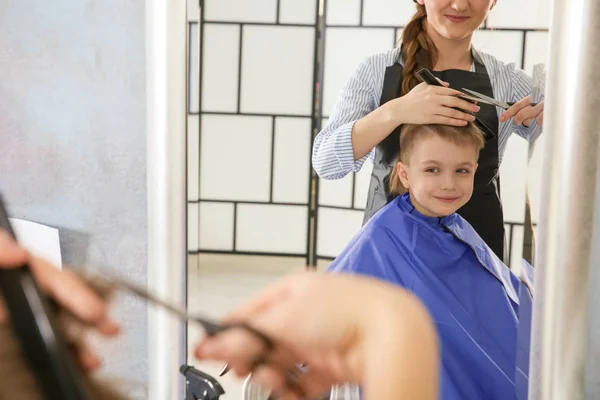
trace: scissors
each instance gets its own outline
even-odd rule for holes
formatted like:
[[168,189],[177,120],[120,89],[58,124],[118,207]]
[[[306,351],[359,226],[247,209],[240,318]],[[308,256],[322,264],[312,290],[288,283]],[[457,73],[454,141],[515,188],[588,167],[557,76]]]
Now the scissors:
[[[267,335],[247,324],[243,323],[239,323],[222,325],[201,316],[191,314],[187,311],[164,300],[152,294],[147,290],[127,280],[115,276],[106,272],[106,269],[98,269],[100,278],[114,285],[120,289],[131,293],[149,302],[164,308],[173,313],[183,320],[197,323],[201,325],[208,336],[214,336],[224,331],[236,328],[244,329],[262,341],[265,347],[264,353],[269,354],[274,347],[274,343]],[[305,372],[297,366],[294,370],[287,369],[289,379],[287,383],[301,393],[301,389],[294,382]],[[219,376],[223,376],[230,370],[230,366],[226,363],[220,371]],[[255,364],[259,364],[266,360],[259,358]],[[269,361],[267,362],[277,364],[276,362]]]
[[[462,91],[470,95],[468,98],[484,103],[496,106],[501,108],[507,110],[516,103],[514,102],[503,102],[484,95],[470,89],[462,88]],[[539,103],[531,103],[530,106],[533,107]]]
[[194,322],[200,324],[208,336],[213,336],[230,329],[239,328],[245,329],[263,341],[268,350],[274,346],[272,340],[266,335],[247,324],[241,323],[222,325],[202,316],[191,314],[187,311],[160,298],[154,295],[147,290],[125,279],[120,278],[113,274],[106,272],[106,269],[98,269],[90,274],[95,275],[120,289],[131,293],[149,302],[159,306],[173,313],[183,320]]
[[[463,95],[458,96],[467,100],[475,101],[483,103],[492,105],[507,110],[516,103],[514,102],[503,102],[484,95],[475,91],[468,89],[464,88],[462,89]],[[442,87],[443,86],[435,76],[428,69],[424,68],[416,72],[420,79],[430,85],[438,86]],[[539,103],[530,103],[531,108]]]

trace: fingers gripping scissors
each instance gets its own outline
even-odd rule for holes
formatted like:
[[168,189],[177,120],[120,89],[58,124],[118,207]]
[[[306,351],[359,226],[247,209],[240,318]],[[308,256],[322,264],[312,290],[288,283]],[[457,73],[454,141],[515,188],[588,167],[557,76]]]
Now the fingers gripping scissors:
[[[469,89],[463,88],[461,89],[462,95],[458,96],[467,100],[475,101],[483,103],[492,105],[507,110],[515,104],[515,102],[503,102]],[[424,68],[419,70],[417,74],[423,81],[430,85],[439,86],[443,86],[435,76],[428,69]],[[531,103],[530,106],[533,107],[539,103]]]
[[[507,110],[511,107],[517,103],[515,102],[502,102],[469,89],[463,88],[462,91],[470,95],[469,98],[470,99],[480,102],[496,106],[501,108]],[[530,106],[533,107],[539,103],[530,103]]]
[[[253,368],[265,363],[278,365],[278,363],[268,359],[269,355],[275,347],[274,342],[267,335],[246,323],[220,324],[201,316],[195,315],[152,294],[145,289],[129,281],[115,276],[102,271],[100,279],[104,279],[120,289],[131,293],[149,302],[159,306],[174,314],[183,320],[200,324],[208,336],[214,336],[228,330],[237,329],[244,329],[262,342],[265,348],[262,354],[257,357],[253,364]],[[299,368],[289,369],[280,365],[280,367],[287,370],[288,378],[288,385],[294,388],[298,393],[303,394],[302,389],[295,383],[299,377],[304,372]],[[230,369],[229,364],[225,364],[218,376],[224,376]]]

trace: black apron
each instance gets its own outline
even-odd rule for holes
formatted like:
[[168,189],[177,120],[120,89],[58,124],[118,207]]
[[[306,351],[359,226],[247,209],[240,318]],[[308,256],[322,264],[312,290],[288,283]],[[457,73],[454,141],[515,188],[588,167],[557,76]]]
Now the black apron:
[[[460,208],[457,212],[471,224],[481,237],[501,260],[505,259],[504,247],[505,235],[503,212],[500,198],[498,132],[499,124],[496,108],[491,105],[479,103],[481,109],[476,115],[476,123],[485,134],[485,146],[479,157],[479,165],[474,177],[474,190],[470,201]],[[399,141],[400,127],[398,127],[375,148],[374,161],[363,224],[394,198],[389,192],[389,174],[395,166],[399,149]],[[449,83],[450,87],[455,89],[468,88],[490,97],[495,97],[486,68],[474,53],[475,65],[475,72],[452,69],[433,73],[442,80]],[[380,105],[399,97],[402,78],[402,65],[397,62],[386,69]]]

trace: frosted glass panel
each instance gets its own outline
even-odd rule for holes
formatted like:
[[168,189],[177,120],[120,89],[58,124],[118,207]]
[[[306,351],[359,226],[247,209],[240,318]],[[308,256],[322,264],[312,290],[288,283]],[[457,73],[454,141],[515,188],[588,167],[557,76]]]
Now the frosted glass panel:
[[396,0],[364,0],[363,17],[363,24],[371,26],[381,25],[386,26],[404,26],[410,19],[416,11],[416,5],[412,1]]
[[273,201],[278,202],[308,203],[309,197],[310,164],[311,150],[311,118],[293,118],[283,117],[275,120],[275,152],[273,176]]
[[548,0],[502,0],[497,2],[496,7],[489,13],[487,27],[490,28],[518,28],[545,29],[549,28],[550,18],[550,10],[551,2]]
[[254,22],[258,22],[275,23],[277,12],[277,0],[206,0],[204,1],[205,13],[205,20],[210,21]]
[[240,251],[284,253],[289,254],[302,254],[306,252],[307,242],[307,229],[308,207],[301,206],[264,205],[248,204],[239,204],[237,212],[237,223],[236,250]]
[[319,205],[323,205],[339,207],[346,207],[350,208],[352,205],[352,195],[353,197],[352,189],[354,174],[350,173],[342,179],[331,180],[321,179],[319,181],[319,193],[318,197]]
[[201,123],[201,197],[205,200],[212,200],[269,201],[270,192],[271,149],[272,131],[272,117],[235,116],[229,115],[203,115]]
[[199,246],[201,250],[214,250],[229,251],[233,250],[234,207],[234,203],[201,202],[199,212],[200,229],[199,230]]
[[199,34],[198,23],[189,24],[189,38],[190,42],[189,47],[189,59],[188,74],[189,72],[188,81],[189,89],[188,108],[189,112],[195,113],[199,111],[200,90],[199,89],[200,68],[199,61],[200,50],[199,41]]
[[316,24],[317,0],[280,0],[280,17],[279,22],[282,23],[311,24]]
[[199,150],[199,115],[188,115],[187,136],[187,155],[188,169],[187,173],[188,181],[188,200],[195,201],[199,200],[199,159],[200,155]]
[[237,112],[238,108],[239,54],[240,25],[212,24],[206,23],[204,29],[204,46],[202,64],[203,79],[202,84],[202,105],[203,111],[230,112]]
[[187,0],[187,15],[188,21],[199,21],[199,0]]
[[336,257],[346,246],[351,239],[361,228],[363,217],[363,212],[358,210],[344,210],[323,208],[319,208],[318,216],[317,253],[319,256],[330,257]]
[[188,203],[188,221],[187,225],[188,231],[188,251],[197,251],[199,248],[199,203]]
[[544,143],[546,136],[542,134],[536,142],[532,156],[529,162],[527,184],[532,216],[532,221],[536,224],[539,220],[539,216],[541,205],[541,197],[543,173],[543,159]]
[[494,56],[504,63],[509,63],[514,62],[519,68],[521,67],[523,47],[523,32],[499,31],[487,31],[479,30],[474,33],[473,44],[476,49],[490,54]]
[[245,26],[243,30],[243,49],[241,111],[248,113],[261,113],[295,115],[311,115],[313,90],[315,28],[309,27],[263,26]]
[[360,0],[326,0],[326,23],[329,25],[360,25],[361,4]]
[[323,115],[329,116],[335,104],[344,85],[365,58],[374,54],[392,49],[395,41],[395,29],[355,28],[327,28],[325,50]]
[[525,215],[525,198],[526,178],[527,164],[528,142],[517,135],[512,135],[508,141],[500,169],[500,178],[501,196],[503,207],[505,221],[514,222],[523,222]]
[[514,270],[515,273],[520,273],[521,269],[522,260],[523,252],[524,228],[521,226],[513,226],[512,245],[512,251],[510,261],[510,268]]
[[366,206],[367,197],[373,165],[370,161],[366,161],[361,169],[355,176],[354,208],[364,209]]
[[403,29],[402,28],[398,28],[397,30],[396,28],[396,47],[400,47],[401,42],[400,42],[402,38]]
[[526,35],[525,58],[525,69],[530,75],[533,74],[533,67],[535,64],[546,63],[547,59],[549,39],[548,36],[548,32],[528,32]]

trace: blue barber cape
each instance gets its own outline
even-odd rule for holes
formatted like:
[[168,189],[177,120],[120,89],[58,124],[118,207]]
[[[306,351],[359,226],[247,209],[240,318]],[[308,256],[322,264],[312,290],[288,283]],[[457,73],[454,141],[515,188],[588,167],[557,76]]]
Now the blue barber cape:
[[[436,325],[441,346],[440,400],[499,400],[526,399],[528,375],[531,296],[525,284],[502,263],[467,222],[456,213],[442,218],[424,216],[414,209],[407,194],[398,197],[372,217],[330,266],[328,272],[363,274],[397,284],[414,293],[427,307]],[[526,309],[519,310],[523,298],[527,304]],[[526,323],[519,327],[519,318],[524,318]],[[526,265],[527,273],[531,273],[530,266]]]

